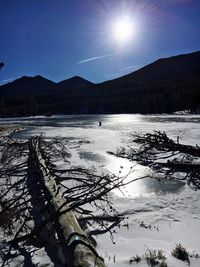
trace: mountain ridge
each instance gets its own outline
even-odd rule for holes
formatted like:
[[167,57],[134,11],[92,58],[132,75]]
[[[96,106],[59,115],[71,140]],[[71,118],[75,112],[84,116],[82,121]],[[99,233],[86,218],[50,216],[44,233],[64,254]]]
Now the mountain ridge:
[[[117,81],[119,80],[128,78],[132,76],[133,77],[137,75],[141,72],[147,69],[151,68],[151,67],[156,65],[159,64],[159,65],[165,63],[166,61],[170,61],[179,59],[191,57],[191,56],[197,58],[199,65],[200,59],[200,50],[190,53],[177,55],[169,57],[164,58],[160,58],[156,60],[151,63],[144,66],[135,71],[128,74],[122,75],[124,76],[118,77],[116,78],[111,80],[105,81],[99,84],[101,84],[108,83],[113,81]],[[197,67],[198,73],[198,78],[200,75],[200,69],[198,68]]]
[[[187,54],[178,55],[166,58],[159,59],[131,73],[115,79],[95,84],[81,77],[77,76],[56,83],[45,78],[39,75],[32,77],[24,76],[10,83],[0,86],[0,116],[16,116],[25,115],[62,113],[66,114],[93,113],[153,113],[172,112],[183,109],[189,109],[194,110],[200,107],[200,50]],[[34,106],[34,108],[29,108],[27,103]]]

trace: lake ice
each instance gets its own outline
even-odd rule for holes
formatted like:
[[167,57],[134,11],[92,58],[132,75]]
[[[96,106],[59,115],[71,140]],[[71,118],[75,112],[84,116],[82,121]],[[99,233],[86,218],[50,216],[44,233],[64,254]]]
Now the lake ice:
[[[121,267],[130,266],[128,260],[132,257],[138,255],[143,255],[147,249],[163,250],[166,257],[168,266],[187,266],[187,264],[176,259],[171,256],[171,251],[177,244],[181,243],[186,249],[192,253],[200,253],[200,204],[199,202],[200,192],[194,191],[187,186],[182,184],[160,184],[157,182],[146,179],[145,181],[135,182],[123,189],[123,195],[116,190],[112,196],[114,205],[117,210],[121,212],[126,212],[129,228],[123,227],[116,229],[115,240],[115,244],[112,243],[108,234],[101,236],[97,238],[98,245],[97,250],[104,257],[107,262],[108,266],[119,266]],[[123,166],[123,174],[126,174],[134,163],[108,154],[107,151],[115,151],[119,147],[126,147],[129,145],[130,135],[133,132],[151,132],[154,130],[165,131],[169,137],[175,138],[180,137],[180,143],[195,145],[200,145],[200,115],[167,115],[159,116],[125,115],[88,115],[72,116],[54,116],[49,118],[41,117],[6,119],[1,119],[2,124],[14,125],[26,128],[26,130],[16,133],[14,137],[26,139],[31,136],[43,134],[45,138],[50,139],[55,137],[68,139],[71,156],[71,165],[95,166],[98,172],[109,172],[117,174],[120,170],[120,166]],[[135,177],[142,175],[146,170],[142,166],[137,166],[134,173]],[[191,266],[195,267],[200,266],[200,259],[191,259]],[[142,227],[141,226],[142,221],[146,225],[151,225],[151,229]],[[143,261],[136,266],[147,266],[147,264]],[[99,127],[99,121],[103,123]]]

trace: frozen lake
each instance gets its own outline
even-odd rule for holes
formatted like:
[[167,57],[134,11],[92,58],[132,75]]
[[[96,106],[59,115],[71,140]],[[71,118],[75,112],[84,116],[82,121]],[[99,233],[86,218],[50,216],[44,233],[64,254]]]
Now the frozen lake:
[[[72,165],[94,166],[98,172],[108,172],[118,174],[121,165],[123,168],[121,175],[126,175],[134,164],[125,159],[120,159],[108,154],[107,151],[111,151],[115,152],[119,147],[128,147],[131,133],[138,132],[152,132],[153,130],[164,131],[172,138],[179,136],[181,142],[194,145],[200,145],[200,115],[144,115],[132,115],[123,114],[119,115],[73,115],[45,117],[15,118],[9,119],[1,119],[1,123],[25,128],[25,130],[15,134],[15,138],[28,139],[30,136],[43,134],[46,139],[59,138],[69,141],[69,148],[72,155],[71,162]],[[142,194],[161,193],[176,193],[180,190],[183,190],[183,183],[173,182],[169,182],[161,183],[154,180],[147,179],[132,183],[124,189],[125,196],[134,197]],[[144,176],[147,170],[138,165],[129,177],[130,179]],[[121,193],[116,191],[115,193],[120,195]],[[98,126],[101,120],[101,127]]]
[[[124,195],[117,191],[112,195],[114,207],[120,212],[125,212],[128,217],[128,228],[124,226],[116,229],[115,241],[115,245],[111,242],[109,233],[97,237],[98,246],[97,249],[104,258],[109,267],[125,267],[130,266],[129,261],[131,257],[138,255],[143,256],[148,249],[155,250],[162,250],[166,258],[168,266],[185,267],[189,265],[171,256],[171,251],[176,245],[180,243],[191,253],[198,253],[200,256],[200,241],[199,237],[200,231],[199,225],[200,219],[200,206],[199,201],[200,195],[200,191],[195,191],[181,183],[173,182],[160,183],[150,179],[147,179],[135,182],[123,189]],[[71,160],[71,165],[95,166],[97,172],[108,172],[118,174],[121,166],[123,166],[123,171],[122,175],[128,173],[131,167],[135,164],[125,159],[117,158],[107,153],[107,151],[115,151],[120,147],[128,147],[131,133],[138,132],[144,133],[154,131],[152,130],[164,131],[172,138],[179,136],[180,143],[182,143],[200,146],[200,115],[157,115],[152,116],[132,115],[125,115],[98,115],[62,116],[23,118],[1,119],[0,122],[3,125],[12,125],[21,127],[26,129],[15,134],[15,138],[27,139],[31,136],[43,134],[46,139],[59,138],[65,139],[69,145],[69,149],[72,155]],[[143,176],[147,171],[144,167],[136,166],[132,175],[133,178]],[[200,267],[200,259],[191,258],[191,267]],[[144,259],[140,263],[131,265],[131,266],[148,267]],[[44,255],[42,251],[41,257],[37,256],[37,261],[43,262]],[[99,121],[103,123],[99,128]],[[141,227],[146,224],[147,228]]]

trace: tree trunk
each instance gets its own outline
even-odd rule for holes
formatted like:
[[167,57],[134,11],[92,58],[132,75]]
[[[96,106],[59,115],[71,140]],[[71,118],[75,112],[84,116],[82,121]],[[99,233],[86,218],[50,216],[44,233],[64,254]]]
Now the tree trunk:
[[40,138],[32,138],[29,142],[29,152],[31,156],[34,161],[34,166],[37,166],[38,170],[38,177],[40,183],[43,188],[46,199],[51,203],[52,214],[62,213],[58,216],[55,215],[54,224],[55,229],[65,260],[67,267],[106,267],[102,258],[98,254],[90,241],[80,227],[78,222],[73,212],[72,211],[64,212],[68,207],[66,200],[62,194],[59,189],[46,164],[45,159],[40,146]]

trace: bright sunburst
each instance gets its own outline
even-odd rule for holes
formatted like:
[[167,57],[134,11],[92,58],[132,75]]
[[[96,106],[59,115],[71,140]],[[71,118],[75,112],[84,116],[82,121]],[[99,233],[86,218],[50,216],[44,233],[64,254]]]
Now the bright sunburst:
[[136,28],[135,27],[133,20],[131,20],[131,18],[127,16],[122,16],[115,20],[112,24],[112,33],[113,37],[117,43],[121,44],[121,45],[126,43],[130,41],[133,37],[135,33]]

